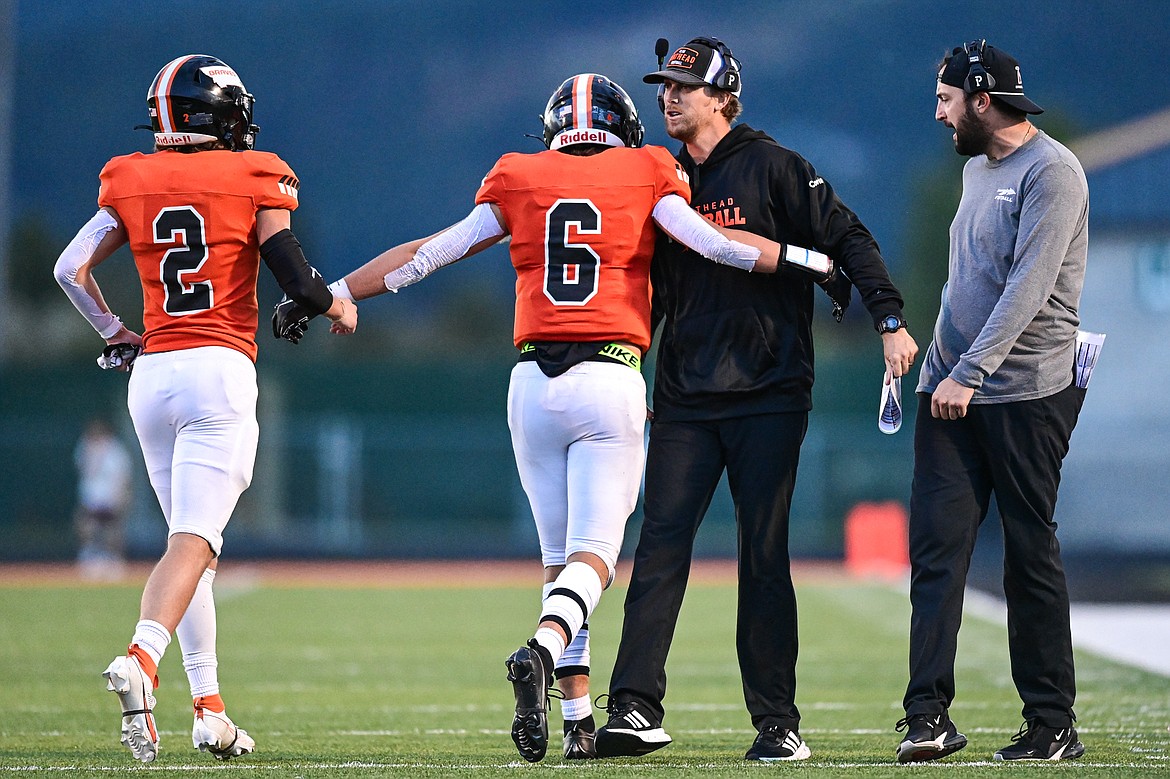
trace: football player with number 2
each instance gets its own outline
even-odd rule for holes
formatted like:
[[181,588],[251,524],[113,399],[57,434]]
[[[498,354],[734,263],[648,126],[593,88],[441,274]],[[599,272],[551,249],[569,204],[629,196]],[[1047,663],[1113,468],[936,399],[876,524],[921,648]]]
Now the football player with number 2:
[[[688,178],[664,147],[641,147],[643,129],[632,101],[621,87],[604,76],[585,73],[566,80],[551,96],[543,116],[546,152],[504,155],[485,177],[469,216],[438,234],[394,247],[330,286],[334,294],[359,300],[407,286],[510,235],[510,254],[517,276],[514,343],[521,350],[509,384],[508,417],[519,474],[536,521],[545,575],[540,614],[533,637],[506,659],[516,704],[511,734],[521,756],[531,762],[542,760],[548,747],[547,694],[554,674],[563,691],[564,754],[567,759],[592,758],[594,725],[589,697],[589,617],[611,581],[627,521],[636,504],[644,461],[645,383],[638,368],[651,337],[649,267],[659,229],[716,262],[755,272],[774,272],[782,246],[746,233],[724,233],[690,209]],[[277,332],[297,324],[297,312],[278,310],[273,323]]]
[[[80,230],[55,263],[55,276],[73,303],[108,344],[98,363],[104,368],[130,372],[128,403],[151,483],[169,527],[167,549],[145,584],[139,618],[126,654],[116,657],[103,674],[122,711],[121,741],[144,763],[155,760],[160,742],[153,713],[158,664],[175,632],[180,644],[194,705],[193,746],[224,760],[254,751],[254,740],[227,716],[218,683],[213,585],[224,529],[240,495],[250,483],[258,438],[255,373],[258,269],[263,258],[287,295],[312,314],[326,314],[339,332],[352,332],[358,320],[353,301],[333,296],[306,260],[290,227],[290,212],[298,206],[298,180],[277,155],[254,150],[253,98],[228,64],[207,55],[185,55],[170,62],[156,75],[147,95],[155,151],[115,157],[101,171],[97,213]],[[128,242],[144,289],[143,335],[126,328],[107,306],[92,271]]]

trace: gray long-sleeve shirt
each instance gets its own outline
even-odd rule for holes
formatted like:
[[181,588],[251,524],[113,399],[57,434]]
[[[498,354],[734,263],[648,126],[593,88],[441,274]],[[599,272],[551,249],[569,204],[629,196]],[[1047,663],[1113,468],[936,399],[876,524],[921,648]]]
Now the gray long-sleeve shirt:
[[993,161],[982,155],[972,159],[964,166],[962,199],[950,228],[949,273],[931,343],[920,374],[918,392],[932,393],[946,376],[976,391],[970,403],[1002,403],[1042,398],[1066,388],[1072,377],[1079,304],[1087,258],[1088,189],[1083,169],[1071,151],[1037,129],[1034,137],[1007,157]]

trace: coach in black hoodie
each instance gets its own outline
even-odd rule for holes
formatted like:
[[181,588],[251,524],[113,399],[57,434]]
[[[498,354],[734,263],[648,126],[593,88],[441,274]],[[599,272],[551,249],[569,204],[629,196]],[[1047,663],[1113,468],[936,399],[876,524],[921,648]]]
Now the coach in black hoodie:
[[[800,715],[796,706],[797,615],[788,554],[789,513],[801,444],[806,431],[814,374],[812,327],[814,278],[801,270],[785,269],[774,275],[739,274],[705,261],[671,241],[661,241],[653,266],[653,320],[662,321],[647,464],[644,518],[626,603],[622,637],[611,682],[608,723],[597,731],[597,756],[641,755],[671,743],[662,726],[666,659],[687,582],[694,538],[722,473],[726,468],[738,524],[739,589],[737,646],[746,703],[759,734],[745,757],[750,760],[802,760],[811,753],[799,734]],[[716,224],[748,230],[782,243],[815,248],[834,259],[840,277],[826,286],[840,311],[848,304],[851,279],[882,338],[887,369],[897,378],[908,371],[918,351],[902,317],[903,302],[889,275],[873,236],[804,158],[747,125],[730,126],[740,111],[740,66],[726,46],[714,38],[695,38],[674,52],[664,69],[643,78],[658,85],[668,134],[685,143],[677,158],[691,178],[693,208]]]

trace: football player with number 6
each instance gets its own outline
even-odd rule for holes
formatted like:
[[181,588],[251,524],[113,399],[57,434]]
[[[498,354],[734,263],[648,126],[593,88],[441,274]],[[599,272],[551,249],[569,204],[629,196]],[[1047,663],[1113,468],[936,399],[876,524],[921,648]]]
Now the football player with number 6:
[[[102,170],[97,212],[64,250],[55,266],[55,276],[73,303],[108,344],[99,362],[102,367],[130,372],[128,404],[151,482],[169,527],[168,548],[146,582],[138,621],[127,653],[114,659],[103,674],[122,705],[122,742],[144,763],[156,759],[159,741],[153,713],[158,664],[175,631],[180,644],[194,704],[193,746],[224,760],[254,751],[254,741],[226,715],[217,676],[215,603],[212,588],[224,530],[239,497],[251,480],[258,438],[255,373],[258,269],[263,258],[287,295],[311,314],[325,314],[339,331],[352,332],[358,320],[353,301],[333,296],[306,260],[290,227],[290,212],[297,207],[298,180],[277,155],[254,150],[253,98],[228,64],[207,55],[186,55],[169,62],[157,75],[146,96],[156,145],[153,152],[113,157]],[[128,242],[144,290],[143,335],[126,328],[107,306],[92,271]]]
[[[510,254],[517,276],[514,342],[520,353],[509,384],[508,418],[518,470],[536,522],[545,573],[540,615],[534,635],[505,661],[516,704],[511,734],[521,756],[530,763],[543,759],[548,745],[547,707],[549,686],[555,674],[564,694],[564,756],[568,759],[592,758],[594,725],[589,697],[589,617],[612,579],[627,520],[636,505],[644,461],[645,387],[639,363],[651,340],[649,265],[659,229],[716,262],[749,271],[773,272],[785,247],[749,234],[722,232],[690,208],[688,178],[664,147],[641,147],[643,129],[632,101],[621,87],[604,76],[586,73],[567,79],[551,96],[543,116],[546,152],[504,155],[486,176],[468,217],[438,234],[394,247],[330,286],[334,294],[359,300],[405,287],[444,266],[474,254],[510,235]],[[299,315],[289,303],[274,314],[274,331],[299,336]]]

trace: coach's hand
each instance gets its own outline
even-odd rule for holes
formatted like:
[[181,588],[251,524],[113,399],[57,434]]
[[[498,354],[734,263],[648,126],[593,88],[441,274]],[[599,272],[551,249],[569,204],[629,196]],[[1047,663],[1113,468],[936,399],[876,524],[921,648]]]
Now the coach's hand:
[[311,316],[299,305],[285,296],[276,306],[272,318],[273,336],[278,339],[285,339],[296,345],[303,338],[307,330]]
[[957,420],[966,416],[970,401],[974,394],[975,390],[961,385],[952,379],[948,377],[941,381],[932,396],[931,401],[931,413],[934,418],[948,420]]

